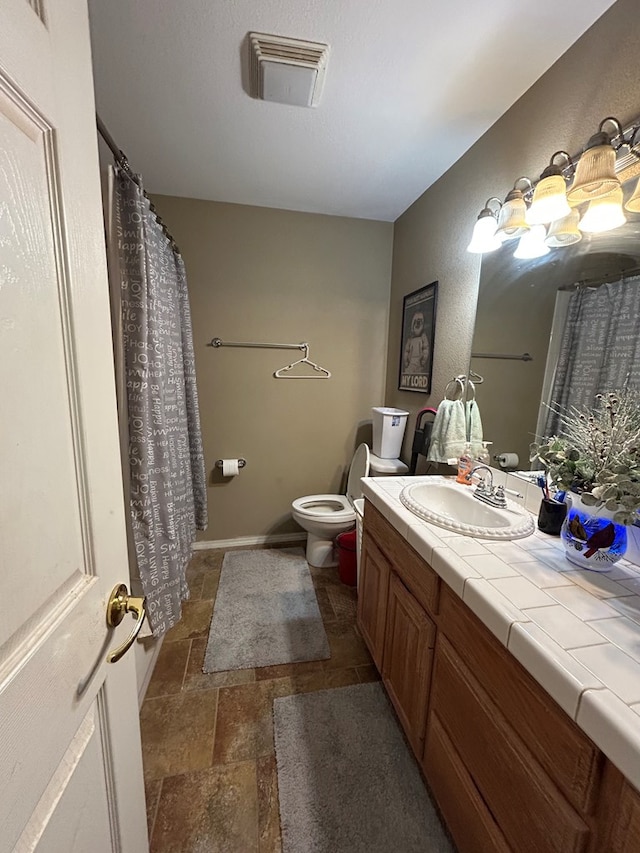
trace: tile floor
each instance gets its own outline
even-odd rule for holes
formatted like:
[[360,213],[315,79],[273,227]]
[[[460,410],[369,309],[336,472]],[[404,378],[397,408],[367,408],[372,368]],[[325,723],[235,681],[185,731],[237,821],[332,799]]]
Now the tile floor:
[[379,677],[355,624],[355,591],[341,584],[336,569],[311,569],[319,605],[331,649],[330,660],[209,674],[201,673],[204,654],[224,551],[197,551],[187,571],[192,598],[183,605],[183,620],[166,636],[140,713],[151,853],[219,853],[276,853],[281,850],[276,767],[272,725],[272,702],[275,697],[375,680]]

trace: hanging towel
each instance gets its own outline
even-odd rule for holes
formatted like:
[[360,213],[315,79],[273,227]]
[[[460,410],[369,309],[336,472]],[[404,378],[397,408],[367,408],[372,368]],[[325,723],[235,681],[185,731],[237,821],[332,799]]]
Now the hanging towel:
[[462,400],[452,400],[444,399],[440,404],[434,421],[429,450],[427,460],[435,462],[447,462],[448,459],[457,458],[463,453],[466,442],[465,408]]
[[483,429],[479,409],[476,401],[467,401],[467,419],[469,426],[469,442],[471,446],[471,452],[476,459],[483,452]]

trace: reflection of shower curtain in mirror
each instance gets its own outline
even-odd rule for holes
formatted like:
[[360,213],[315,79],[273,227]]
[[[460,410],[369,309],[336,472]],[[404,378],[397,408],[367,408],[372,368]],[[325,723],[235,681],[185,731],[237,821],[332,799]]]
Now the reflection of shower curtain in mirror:
[[[570,298],[550,400],[563,409],[573,406],[591,408],[596,394],[620,388],[640,388],[640,275],[596,287],[579,287]],[[542,435],[549,436],[558,433],[560,426],[558,413],[549,409]]]

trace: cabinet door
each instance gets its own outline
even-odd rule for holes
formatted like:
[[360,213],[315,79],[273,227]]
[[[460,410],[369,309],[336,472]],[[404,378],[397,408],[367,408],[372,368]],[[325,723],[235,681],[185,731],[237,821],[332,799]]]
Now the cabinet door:
[[418,758],[421,759],[424,741],[433,649],[435,638],[435,627],[422,608],[396,575],[392,574],[390,582],[383,670],[383,681],[400,719],[406,734]]
[[640,792],[635,789],[610,762],[606,763],[604,774],[601,795],[598,802],[597,825],[597,833],[593,845],[590,849],[591,853],[637,853],[640,849]]
[[[589,842],[589,826],[571,806],[506,720],[499,706],[492,702],[473,674],[447,640],[440,634],[437,646],[430,715],[435,714],[451,741],[508,844],[519,853],[584,853]],[[429,779],[429,767],[424,768]]]
[[388,562],[371,539],[365,532],[360,569],[360,582],[358,594],[357,624],[368,646],[378,670],[382,670],[389,581],[391,570]]

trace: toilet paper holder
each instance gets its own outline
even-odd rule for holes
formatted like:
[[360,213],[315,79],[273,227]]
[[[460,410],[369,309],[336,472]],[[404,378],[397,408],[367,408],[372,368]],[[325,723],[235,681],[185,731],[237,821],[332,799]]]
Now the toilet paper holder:
[[[239,458],[238,461],[238,466],[239,468],[243,468],[245,467],[247,463],[245,459],[243,458]],[[224,467],[223,466],[223,461],[222,459],[218,459],[215,463],[215,467],[220,468]]]

